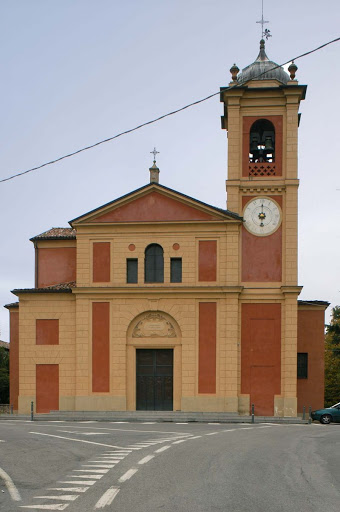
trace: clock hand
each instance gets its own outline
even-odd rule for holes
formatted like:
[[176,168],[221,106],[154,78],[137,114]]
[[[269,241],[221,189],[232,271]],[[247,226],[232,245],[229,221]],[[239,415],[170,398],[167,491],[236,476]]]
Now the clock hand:
[[266,215],[263,211],[263,202],[261,206],[261,211],[258,215],[258,217],[261,221],[260,227],[263,227],[264,226],[263,221],[266,217]]

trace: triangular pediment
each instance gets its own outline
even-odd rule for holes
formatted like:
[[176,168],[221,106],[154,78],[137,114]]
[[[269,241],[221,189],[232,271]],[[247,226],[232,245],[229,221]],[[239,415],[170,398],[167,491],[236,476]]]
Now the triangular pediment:
[[173,222],[208,221],[225,220],[227,216],[232,220],[242,220],[236,214],[211,206],[172,190],[158,184],[150,184],[75,219],[69,222],[72,225],[82,224],[156,222]]

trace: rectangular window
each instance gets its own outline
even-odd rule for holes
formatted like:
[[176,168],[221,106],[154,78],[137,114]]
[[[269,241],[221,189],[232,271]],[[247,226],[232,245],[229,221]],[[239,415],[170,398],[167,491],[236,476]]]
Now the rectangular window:
[[138,283],[138,259],[127,259],[127,283]]
[[298,353],[297,356],[297,378],[300,379],[307,379],[308,377],[308,353]]
[[171,283],[181,283],[182,281],[182,258],[171,258],[170,273],[170,279]]

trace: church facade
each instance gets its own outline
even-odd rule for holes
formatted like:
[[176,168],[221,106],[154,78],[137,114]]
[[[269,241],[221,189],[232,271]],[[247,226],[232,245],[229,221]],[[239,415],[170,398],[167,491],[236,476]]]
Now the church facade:
[[296,65],[290,65],[290,76],[267,58],[262,39],[258,59],[240,73],[235,65],[231,68],[232,80],[228,87],[221,88],[221,101],[225,107],[221,125],[228,133],[227,210],[217,208],[159,184],[157,163],[150,168],[151,183],[71,221],[69,228],[53,228],[31,239],[36,250],[35,288],[12,290],[20,302],[9,305],[11,333],[11,402],[20,413],[27,413],[33,400],[37,412],[56,410],[80,411],[117,410],[219,411],[249,414],[253,403],[257,415],[276,416],[296,416],[304,406],[323,407],[324,312],[328,302],[297,300],[301,290],[297,278],[298,166],[299,103],[305,98],[306,88],[295,79]]

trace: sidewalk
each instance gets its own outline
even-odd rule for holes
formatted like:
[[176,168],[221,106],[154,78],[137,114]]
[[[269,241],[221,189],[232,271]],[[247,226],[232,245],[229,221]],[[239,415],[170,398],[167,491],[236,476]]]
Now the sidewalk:
[[[241,416],[236,413],[210,412],[159,411],[53,411],[48,414],[34,414],[34,421],[111,421],[144,422],[148,421],[157,422],[194,422],[209,423],[213,422],[220,423],[252,423],[252,416]],[[308,424],[308,417],[304,420],[300,417],[274,417],[254,416],[254,423],[298,424]],[[30,420],[30,415],[4,414],[0,414],[0,420]]]

